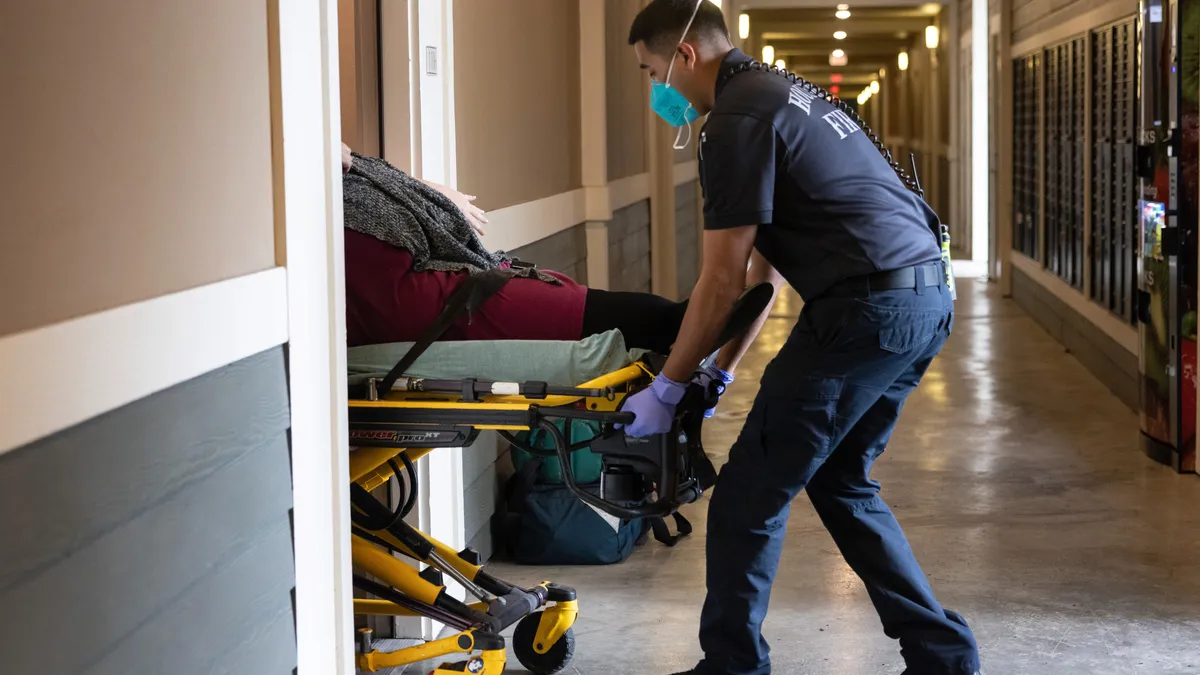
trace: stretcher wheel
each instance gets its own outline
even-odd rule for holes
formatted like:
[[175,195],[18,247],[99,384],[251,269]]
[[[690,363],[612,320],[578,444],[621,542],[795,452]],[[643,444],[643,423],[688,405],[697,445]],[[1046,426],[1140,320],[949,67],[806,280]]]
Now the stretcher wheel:
[[571,661],[575,647],[575,638],[573,629],[569,629],[544,653],[540,654],[535,651],[535,642],[542,613],[538,612],[527,616],[518,623],[512,639],[512,648],[519,662],[534,675],[553,675],[562,671]]

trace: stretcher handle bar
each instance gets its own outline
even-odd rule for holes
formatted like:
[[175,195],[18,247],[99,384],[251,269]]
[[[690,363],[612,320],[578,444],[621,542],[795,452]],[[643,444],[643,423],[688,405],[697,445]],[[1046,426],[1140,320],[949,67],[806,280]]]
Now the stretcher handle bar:
[[538,399],[550,396],[588,397],[597,398],[605,396],[607,392],[598,388],[584,388],[549,385],[544,382],[528,381],[523,383],[468,379],[464,380],[451,380],[420,378],[399,378],[392,387],[390,391],[420,392],[454,394],[460,394],[467,400],[477,400],[479,395],[498,395],[521,396],[531,399]]
[[539,417],[547,419],[577,419],[627,425],[632,424],[635,419],[635,415],[629,412],[611,411],[600,411],[582,410],[563,407],[554,407],[550,408],[538,407],[536,410]]
[[665,485],[660,484],[660,495],[672,495],[671,498],[661,496],[656,502],[642,506],[628,507],[622,506],[595,496],[579,487],[574,478],[569,456],[566,450],[567,443],[561,432],[555,425],[543,419],[538,425],[553,438],[565,482],[573,494],[586,503],[604,512],[625,520],[668,516],[675,512],[678,506],[677,498],[678,480],[674,463],[663,465],[665,475],[661,477]]

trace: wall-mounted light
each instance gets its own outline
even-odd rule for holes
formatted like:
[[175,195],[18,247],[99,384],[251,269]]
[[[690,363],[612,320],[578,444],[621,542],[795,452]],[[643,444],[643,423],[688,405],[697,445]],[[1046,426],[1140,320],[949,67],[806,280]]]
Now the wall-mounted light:
[[840,31],[840,30],[833,33],[834,39],[838,40],[842,40],[846,39],[847,35],[846,31]]
[[775,59],[775,51],[773,46],[769,45],[764,45],[762,52],[762,63],[768,64],[773,62]]
[[928,49],[932,50],[938,48],[939,38],[939,31],[938,27],[934,25],[926,26],[925,33],[925,42]]
[[778,59],[775,63],[776,67],[781,70],[786,70],[786,63],[784,59]]
[[897,58],[897,63],[899,70],[906,71],[908,67],[909,63],[909,57],[907,51],[901,51]]
[[835,13],[835,18],[844,20],[850,18],[851,14],[850,10],[837,10]]
[[877,80],[873,80],[869,85],[869,89],[872,94],[877,94],[880,89],[880,85]]
[[739,15],[739,37],[744,40],[748,38],[750,34],[750,19],[749,14],[743,13]]

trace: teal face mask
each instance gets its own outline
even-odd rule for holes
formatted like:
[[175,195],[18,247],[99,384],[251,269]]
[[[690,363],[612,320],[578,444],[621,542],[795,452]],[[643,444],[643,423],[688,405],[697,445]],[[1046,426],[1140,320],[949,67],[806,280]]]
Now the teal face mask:
[[669,85],[670,70],[669,69],[667,82],[652,82],[650,104],[655,113],[673,127],[681,127],[692,122],[698,118],[698,113],[687,99],[676,89]]
[[[699,0],[677,44],[677,48],[671,59],[667,75],[664,82],[652,81],[651,86],[650,105],[652,110],[671,126],[680,128],[674,145],[674,149],[684,149],[690,141],[691,129],[690,124],[698,118],[699,114],[685,96],[669,84],[675,58],[678,54],[678,46],[683,42],[698,11],[704,0]],[[688,140],[680,146],[679,138],[686,124],[688,131]]]

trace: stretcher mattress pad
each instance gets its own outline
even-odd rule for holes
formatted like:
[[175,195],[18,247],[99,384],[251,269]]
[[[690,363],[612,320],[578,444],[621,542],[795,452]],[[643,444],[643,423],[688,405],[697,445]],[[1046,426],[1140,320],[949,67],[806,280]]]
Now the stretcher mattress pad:
[[[515,340],[434,342],[403,375],[414,378],[445,379],[472,379],[506,382],[536,381],[559,386],[574,386],[622,368],[642,357],[644,351],[627,349],[620,331],[613,330],[576,341],[547,341]],[[364,384],[371,378],[383,378],[412,346],[411,341],[354,347],[347,350],[348,383],[351,387]]]

